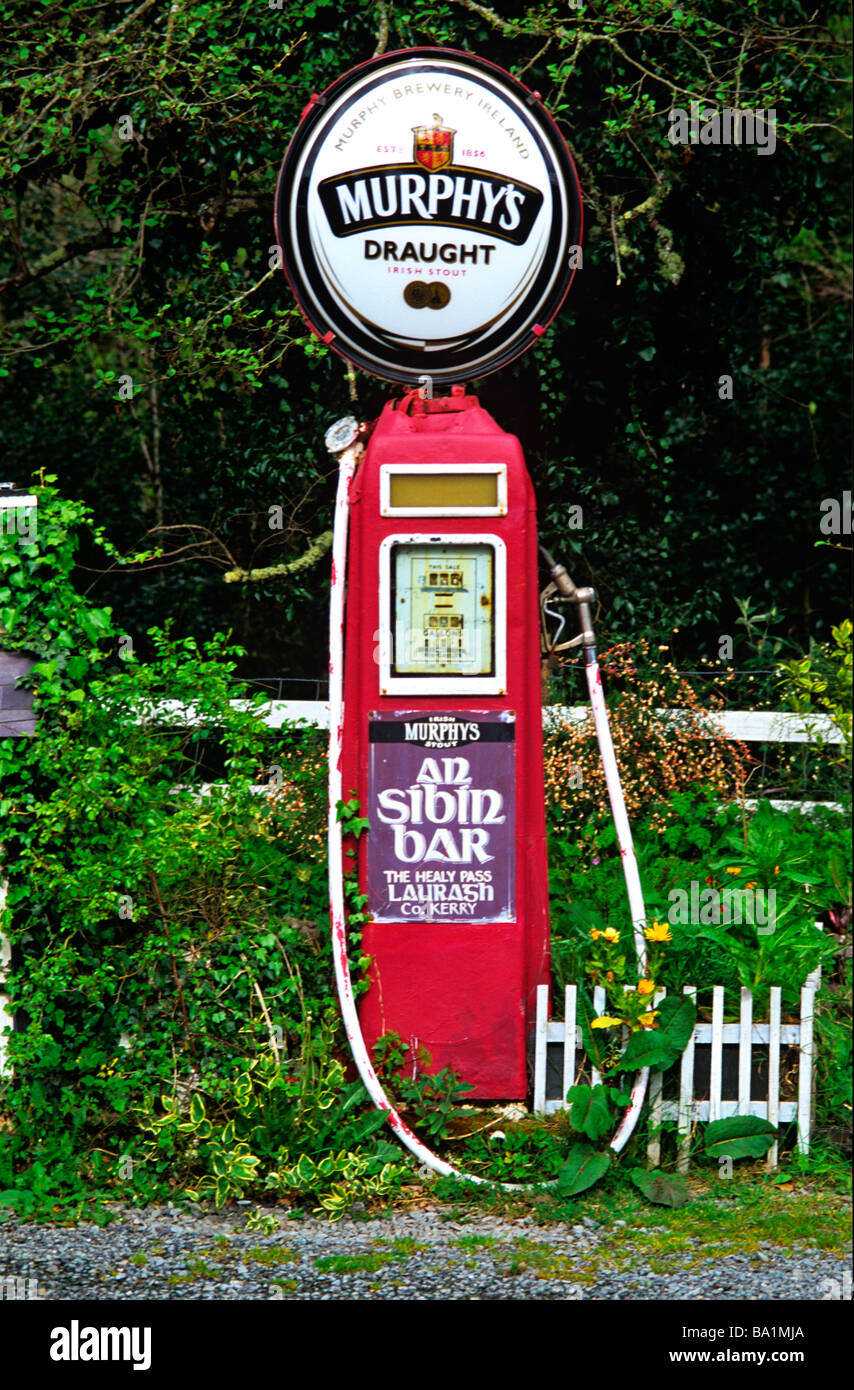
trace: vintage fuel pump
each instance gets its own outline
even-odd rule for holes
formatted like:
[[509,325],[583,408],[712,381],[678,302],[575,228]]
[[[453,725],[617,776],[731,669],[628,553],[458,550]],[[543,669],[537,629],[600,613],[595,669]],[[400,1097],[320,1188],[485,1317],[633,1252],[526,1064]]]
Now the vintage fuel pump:
[[536,516],[532,489],[518,440],[502,431],[472,396],[455,391],[448,397],[426,400],[411,392],[383,409],[351,487],[348,594],[362,596],[348,616],[345,655],[343,787],[356,790],[371,830],[359,841],[360,873],[371,921],[363,930],[362,948],[374,961],[360,1019],[368,1043],[390,1030],[429,1052],[433,1067],[453,1066],[481,1097],[523,1098],[527,1088],[526,1058],[537,985],[548,981],[549,947],[540,700]]
[[[339,462],[330,628],[330,887],[337,979],[350,1044],[366,1086],[405,1143],[439,1171],[454,1171],[424,1148],[394,1112],[372,1067],[369,1047],[383,1033],[398,1032],[416,1057],[426,1048],[433,1070],[450,1065],[470,1084],[475,1098],[520,1099],[528,1091],[535,991],[550,975],[542,749],[538,552],[534,496],[519,441],[499,427],[462,384],[511,362],[544,335],[581,263],[581,200],[570,152],[537,96],[489,62],[449,49],[412,49],[370,60],[310,100],[284,160],[276,196],[276,227],[283,267],[313,334],[351,363],[405,387],[371,427],[343,420],[326,437]],[[337,808],[354,794],[369,828],[353,843],[359,887],[367,899],[361,950],[371,958],[370,985],[356,1016],[347,961],[341,833]],[[610,746],[587,606],[581,593],[582,627],[597,729]],[[553,589],[564,599],[579,600],[568,576],[552,562]],[[633,921],[643,917],[634,894]]]

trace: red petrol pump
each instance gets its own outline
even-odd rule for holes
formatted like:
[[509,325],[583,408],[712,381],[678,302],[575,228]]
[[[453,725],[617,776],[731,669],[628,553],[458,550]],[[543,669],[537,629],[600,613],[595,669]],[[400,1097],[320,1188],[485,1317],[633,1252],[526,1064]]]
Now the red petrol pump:
[[350,488],[350,543],[345,661],[343,786],[356,792],[371,829],[359,842],[359,876],[371,921],[363,928],[362,949],[371,958],[370,987],[359,1012],[367,1044],[386,1032],[398,1032],[414,1053],[426,1047],[434,1069],[450,1065],[473,1087],[473,1097],[525,1098],[536,986],[549,981],[549,933],[542,765],[536,517],[533,493],[518,440],[500,429],[472,396],[457,392],[435,401],[410,394],[384,408]]
[[[468,54],[427,47],[372,58],[311,98],[283,161],[276,196],[276,231],[284,270],[313,335],[352,364],[406,388],[370,428],[342,420],[326,437],[339,459],[330,612],[329,879],[335,979],[351,1049],[367,1090],[405,1145],[437,1172],[456,1172],[412,1134],[390,1103],[371,1061],[370,1047],[383,1033],[398,1033],[417,1059],[426,1048],[434,1071],[449,1065],[470,1084],[475,1099],[517,1099],[527,1095],[535,993],[550,976],[540,689],[537,533],[533,493],[519,441],[501,429],[462,384],[508,364],[542,338],[581,262],[581,200],[572,158],[539,97],[493,64]],[[588,605],[593,592],[576,590],[562,568],[551,563],[550,595],[578,604],[590,693],[626,877],[639,960],[643,960],[643,902],[602,695]],[[357,1010],[350,979],[340,807],[355,794],[368,830],[350,846],[367,911],[360,949],[370,957],[369,987]],[[643,1071],[611,1147],[622,1148],[640,1112],[646,1081]]]

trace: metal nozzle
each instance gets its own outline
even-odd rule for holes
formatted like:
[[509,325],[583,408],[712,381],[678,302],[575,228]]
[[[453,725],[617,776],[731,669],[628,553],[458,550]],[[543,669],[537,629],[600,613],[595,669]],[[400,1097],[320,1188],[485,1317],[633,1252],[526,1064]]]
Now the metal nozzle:
[[559,592],[564,598],[571,599],[575,597],[576,590],[570,575],[563,565],[555,561],[553,556],[544,546],[540,545],[539,549],[549,568],[551,578]]

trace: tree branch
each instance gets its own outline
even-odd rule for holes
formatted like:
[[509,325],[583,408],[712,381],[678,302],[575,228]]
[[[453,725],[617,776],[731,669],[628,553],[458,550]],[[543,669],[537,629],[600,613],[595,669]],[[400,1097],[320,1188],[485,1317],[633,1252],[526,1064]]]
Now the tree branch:
[[378,0],[377,7],[378,22],[377,43],[373,57],[378,57],[385,53],[388,44],[390,23],[389,18],[389,6],[386,0]]
[[99,231],[90,237],[67,243],[54,249],[46,255],[32,267],[22,264],[21,268],[0,283],[0,294],[9,289],[13,290],[47,275],[76,258],[94,251],[108,248],[111,244],[110,234],[106,231]]
[[329,531],[322,534],[317,540],[304,554],[293,561],[263,568],[249,570],[237,569],[228,572],[223,576],[226,583],[249,581],[260,581],[270,578],[290,575],[309,568],[320,560],[332,545],[333,533]]

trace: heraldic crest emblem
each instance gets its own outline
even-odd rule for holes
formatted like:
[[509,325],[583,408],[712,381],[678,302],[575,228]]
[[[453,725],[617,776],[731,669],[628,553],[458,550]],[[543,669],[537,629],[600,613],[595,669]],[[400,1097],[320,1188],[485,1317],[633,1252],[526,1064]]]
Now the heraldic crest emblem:
[[453,137],[456,131],[442,126],[442,117],[434,113],[432,126],[425,125],[412,128],[414,139],[413,158],[428,171],[436,171],[451,164],[453,156]]

